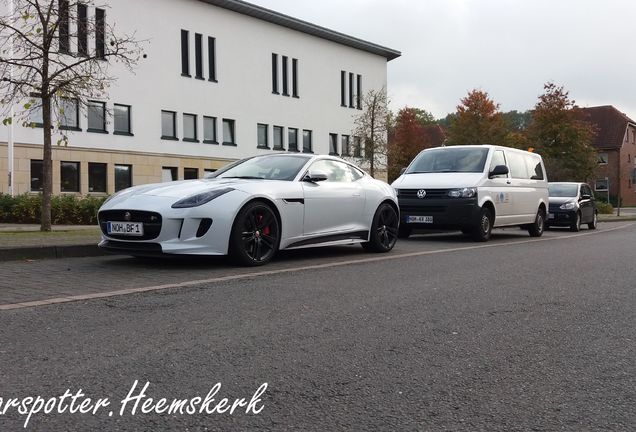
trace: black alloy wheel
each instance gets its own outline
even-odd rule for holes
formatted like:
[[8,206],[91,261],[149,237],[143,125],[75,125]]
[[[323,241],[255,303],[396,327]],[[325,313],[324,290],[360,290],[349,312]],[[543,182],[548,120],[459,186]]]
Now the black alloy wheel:
[[388,252],[393,248],[398,238],[398,231],[399,219],[396,211],[389,203],[383,203],[378,208],[374,216],[371,228],[370,239],[368,242],[362,243],[363,249],[374,252]]
[[531,237],[541,237],[543,234],[545,226],[545,212],[541,209],[539,209],[535,218],[535,222],[528,227],[528,232]]
[[277,218],[271,207],[262,202],[250,202],[239,213],[236,218],[232,230],[230,240],[230,256],[241,265],[258,266],[268,263],[274,256],[278,250],[280,239],[280,230]]

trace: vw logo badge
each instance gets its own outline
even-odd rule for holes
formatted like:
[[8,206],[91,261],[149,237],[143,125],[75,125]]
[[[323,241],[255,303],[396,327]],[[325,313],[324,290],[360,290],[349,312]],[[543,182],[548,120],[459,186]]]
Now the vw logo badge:
[[417,196],[420,200],[421,199],[425,198],[426,194],[426,191],[423,189],[421,189],[417,191]]
[[126,212],[124,215],[124,219],[127,221],[131,221],[132,217],[131,213],[130,212]]

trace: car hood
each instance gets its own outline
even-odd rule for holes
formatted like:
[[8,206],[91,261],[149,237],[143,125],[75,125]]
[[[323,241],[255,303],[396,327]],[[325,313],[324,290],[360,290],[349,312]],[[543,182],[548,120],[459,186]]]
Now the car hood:
[[272,180],[230,179],[217,178],[217,179],[185,180],[160,183],[137,186],[125,190],[119,193],[116,198],[127,198],[143,196],[153,196],[178,199],[220,188],[224,188],[231,187],[238,190],[244,190],[249,188],[255,184],[263,184],[263,182],[274,182],[277,180]]
[[484,175],[483,173],[458,173],[424,173],[404,174],[393,182],[392,186],[397,189],[414,189],[419,188],[446,189],[468,187],[474,187],[478,185]]

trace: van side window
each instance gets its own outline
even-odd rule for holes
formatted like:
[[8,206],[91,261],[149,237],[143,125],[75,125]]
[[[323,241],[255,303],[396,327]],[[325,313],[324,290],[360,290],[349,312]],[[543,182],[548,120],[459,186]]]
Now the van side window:
[[510,173],[512,178],[523,179],[527,179],[529,178],[526,165],[525,155],[519,153],[513,152],[507,152]]
[[[493,152],[493,154],[489,170],[491,173],[497,165],[502,165],[506,166],[506,162],[504,152],[505,151],[497,150]],[[498,176],[493,177],[495,178],[504,178],[508,176],[506,175],[500,175]]]
[[527,170],[530,176],[529,178],[533,180],[544,180],[544,175],[541,163],[539,158],[533,156],[527,155],[526,158],[527,166]]

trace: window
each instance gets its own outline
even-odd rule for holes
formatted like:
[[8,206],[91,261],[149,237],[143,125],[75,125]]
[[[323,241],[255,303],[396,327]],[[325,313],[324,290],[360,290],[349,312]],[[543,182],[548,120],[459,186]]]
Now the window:
[[189,32],[186,30],[181,30],[181,54],[182,72],[182,76],[190,77],[189,68]]
[[105,193],[107,192],[107,163],[88,163],[88,192]]
[[362,77],[359,73],[357,76],[356,101],[356,108],[360,110],[362,109]]
[[604,152],[600,152],[599,154],[598,152],[598,157],[597,161],[599,165],[603,165],[608,163],[608,153]]
[[202,35],[195,32],[195,78],[200,79],[204,79],[203,72],[203,60],[202,55],[203,57],[202,50],[203,50],[202,43]]
[[278,87],[278,55],[274,53],[272,53],[272,93],[277,94],[279,94]]
[[349,106],[350,108],[354,108],[354,75],[353,73],[349,73]]
[[167,182],[174,181],[178,180],[178,168],[176,167],[162,167],[162,182]]
[[115,165],[115,192],[119,191],[132,186],[132,165]]
[[208,57],[209,77],[209,81],[217,82],[216,70],[215,38],[213,37],[208,37]]
[[60,163],[61,169],[61,192],[80,192],[80,162],[67,162],[63,161]]
[[338,135],[336,134],[329,134],[329,154],[332,155],[338,155],[338,147],[337,143],[338,139]]
[[298,129],[296,128],[288,128],[288,151],[297,152],[299,151],[298,146]]
[[343,182],[350,183],[355,181],[364,176],[363,173],[345,163],[337,161],[323,159],[325,160],[319,160],[312,164],[311,169],[314,170],[321,171],[327,174],[327,182]]
[[358,136],[354,136],[353,142],[354,148],[354,157],[362,157],[362,149],[361,138]]
[[288,89],[288,57],[286,56],[282,56],[282,95],[285,96],[289,96]]
[[198,179],[198,168],[184,168],[184,180],[187,180]]
[[597,179],[595,185],[595,190],[598,191],[608,191],[609,183],[608,177],[603,179]]
[[32,105],[29,112],[29,121],[33,126],[38,127],[43,127],[43,117],[41,101],[41,96],[34,93],[30,95],[32,99],[28,102]]
[[58,27],[59,37],[58,44],[59,42],[59,52],[69,54],[69,4],[68,0],[59,0],[58,4],[59,6],[59,23]]
[[512,178],[523,179],[527,179],[529,178],[526,165],[524,156],[521,154],[513,152],[509,152],[507,156],[508,156],[508,162],[509,166],[510,174]]
[[43,160],[30,160],[30,184],[31,182],[30,191],[43,191]]
[[526,155],[524,157],[526,162],[526,166],[528,175],[529,175],[529,179],[536,180],[544,180],[544,175],[543,170],[540,159],[537,157]]
[[296,98],[300,97],[299,96],[298,89],[298,60],[294,58],[293,60],[292,58],[292,96]]
[[223,145],[236,145],[235,140],[235,121],[230,119],[223,119]]
[[341,71],[341,106],[346,107],[346,71]]
[[269,149],[268,142],[268,125],[264,124],[257,124],[257,148],[265,149]]
[[273,126],[273,149],[276,150],[284,150],[283,142],[283,138],[284,128],[280,126]]
[[303,152],[306,153],[313,153],[312,148],[312,131],[310,130],[303,130]]
[[78,101],[74,99],[70,99],[62,98],[59,102],[60,114],[59,119],[60,125],[60,129],[67,130],[79,130],[79,116]]
[[89,101],[87,105],[88,126],[87,131],[92,132],[97,132],[106,133],[106,124],[105,107],[105,103],[101,102],[93,101]]
[[342,135],[341,140],[341,151],[343,156],[349,156],[350,154],[350,139],[348,135]]
[[82,56],[88,56],[88,27],[87,6],[81,3],[77,5],[78,22],[77,25],[77,46],[78,54]]
[[161,139],[169,139],[176,140],[176,113],[172,111],[161,111],[161,120],[162,134]]
[[[493,171],[496,166],[502,165],[506,166],[506,163],[504,151],[498,150],[497,150],[493,152],[493,154],[490,165],[489,170],[489,172]],[[494,178],[507,178],[507,175],[497,175],[499,176],[494,176]]]
[[217,131],[216,133],[217,126],[216,121],[216,117],[203,116],[203,128],[204,138],[203,143],[218,144],[217,137]]
[[95,20],[95,37],[96,49],[95,54],[97,58],[104,58],[105,54],[105,10],[97,8],[95,11],[96,15]]
[[132,136],[131,127],[131,107],[127,105],[118,104],[114,104],[114,134],[123,135],[128,135]]
[[198,142],[197,133],[197,117],[195,114],[191,114],[183,113],[183,141],[192,142]]

